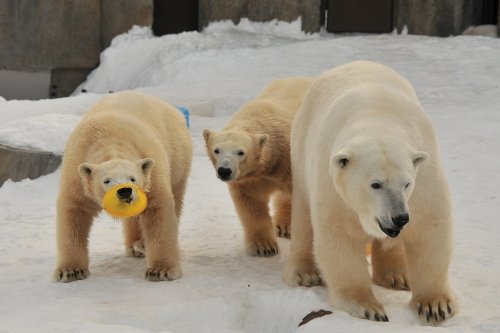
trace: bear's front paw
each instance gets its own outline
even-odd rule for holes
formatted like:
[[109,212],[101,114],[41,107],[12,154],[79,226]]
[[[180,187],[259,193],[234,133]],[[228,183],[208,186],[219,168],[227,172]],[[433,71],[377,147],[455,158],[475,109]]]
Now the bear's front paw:
[[283,279],[285,283],[293,287],[298,286],[304,286],[309,287],[321,285],[322,281],[319,272],[313,268],[305,268],[301,269],[288,265],[285,269],[283,276]]
[[453,298],[451,296],[443,295],[436,295],[433,297],[414,297],[411,302],[411,306],[417,313],[420,319],[425,322],[432,324],[436,324],[441,322],[453,316],[458,310],[457,305]]
[[273,256],[278,254],[279,252],[279,248],[277,242],[273,240],[269,241],[261,241],[249,242],[247,245],[247,251],[248,255],[255,256]]
[[146,271],[145,276],[146,280],[153,281],[163,281],[167,280],[169,281],[179,279],[182,275],[180,267],[164,268],[154,267],[156,268],[148,268]]
[[54,280],[57,282],[63,282],[65,283],[80,280],[86,279],[90,274],[89,270],[86,268],[59,268],[55,270],[54,275]]

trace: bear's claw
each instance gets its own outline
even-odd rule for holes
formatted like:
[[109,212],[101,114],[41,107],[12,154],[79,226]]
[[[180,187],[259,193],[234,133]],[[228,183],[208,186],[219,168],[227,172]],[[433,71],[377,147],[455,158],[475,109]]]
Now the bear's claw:
[[252,256],[265,256],[263,257],[273,256],[279,254],[279,248],[278,244],[274,241],[272,242],[256,242],[249,245],[248,245],[247,249],[247,253]]
[[421,320],[431,324],[436,324],[441,322],[449,318],[455,314],[456,310],[452,300],[440,299],[430,299],[432,300],[419,301],[415,301],[411,303],[416,310],[418,315]]
[[302,269],[286,268],[283,277],[284,282],[291,286],[300,286],[311,287],[321,285],[323,284],[321,277],[317,271],[313,269]]
[[298,280],[298,284],[301,286],[311,287],[320,285],[322,281],[320,277],[317,273],[313,272],[315,273],[304,274],[300,275],[302,274],[297,273]]
[[145,279],[151,281],[166,281],[164,280],[171,281],[180,278],[181,274],[180,270],[176,268],[172,268],[168,270],[163,269],[157,270],[159,269],[147,269],[145,275]]
[[66,283],[85,279],[90,275],[88,269],[77,268],[75,269],[57,269],[54,275],[54,278],[56,282],[62,282]]
[[[373,320],[375,321],[386,322],[390,321],[389,320],[386,314],[380,315],[379,313],[375,313],[373,316]],[[370,320],[372,319],[369,311],[365,311],[364,316],[364,318]]]
[[366,299],[362,301],[352,300],[342,298],[336,300],[338,307],[339,306],[348,312],[353,316],[358,318],[381,322],[388,322],[389,320],[388,316],[386,315],[382,305],[374,298]]
[[394,273],[387,274],[381,277],[378,276],[374,276],[373,279],[376,284],[387,288],[399,290],[410,290],[410,284],[408,279],[406,275],[401,273],[393,272]]
[[290,239],[291,235],[289,225],[276,225],[276,234],[278,237]]

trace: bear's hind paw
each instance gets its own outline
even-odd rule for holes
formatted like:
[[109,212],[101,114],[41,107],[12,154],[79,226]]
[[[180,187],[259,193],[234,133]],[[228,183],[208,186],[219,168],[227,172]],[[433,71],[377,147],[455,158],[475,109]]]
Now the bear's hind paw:
[[350,301],[345,300],[335,302],[339,307],[347,311],[353,316],[358,318],[372,320],[372,321],[387,322],[389,321],[388,316],[386,315],[382,305],[378,301],[374,300],[367,300],[359,302],[354,300]]
[[322,281],[319,273],[315,270],[306,270],[290,269],[286,269],[284,274],[283,279],[285,283],[291,286],[300,286],[311,287],[315,286],[322,285]]
[[389,273],[383,276],[373,276],[373,281],[378,285],[386,288],[400,290],[411,290],[410,285],[408,277],[404,274],[395,272],[393,273]]
[[182,274],[180,268],[172,267],[174,268],[166,269],[157,269],[151,268],[146,270],[145,276],[146,280],[153,281],[166,281],[164,280],[170,281],[175,280],[180,278]]
[[288,225],[283,224],[281,225],[277,224],[276,227],[276,233],[277,237],[290,239],[291,237],[290,227],[289,223]]
[[90,273],[88,269],[78,268],[74,268],[76,269],[57,269],[54,273],[54,280],[57,282],[62,282],[66,283],[85,279],[90,275]]
[[144,258],[145,256],[146,255],[142,252],[138,251],[133,247],[130,247],[125,249],[125,254],[127,257]]
[[253,256],[261,256],[266,257],[273,256],[279,254],[279,247],[276,241],[267,242],[265,241],[259,241],[252,243],[247,246],[247,251],[248,255]]
[[131,247],[126,248],[126,256],[131,257],[141,258],[145,257],[145,251],[144,242],[141,240],[139,241],[134,242],[133,246]]

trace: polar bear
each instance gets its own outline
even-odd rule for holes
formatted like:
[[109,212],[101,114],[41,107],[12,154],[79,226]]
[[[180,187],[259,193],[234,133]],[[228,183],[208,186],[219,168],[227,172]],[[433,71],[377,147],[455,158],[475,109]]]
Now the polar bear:
[[305,93],[312,82],[313,78],[295,77],[275,80],[269,84],[257,98],[243,106],[232,118],[221,132],[216,132],[205,129],[203,133],[208,154],[216,171],[217,177],[227,183],[237,212],[244,229],[246,250],[249,255],[270,256],[277,254],[279,250],[270,216],[269,203],[271,196],[275,207],[275,213],[273,217],[277,235],[281,237],[290,237],[290,204],[292,187],[290,165],[290,149],[289,140],[291,124]]
[[442,321],[457,312],[457,305],[449,285],[448,272],[452,251],[452,223],[450,195],[441,163],[436,136],[431,121],[423,110],[411,85],[392,69],[376,63],[359,61],[330,70],[324,73],[313,83],[293,124],[291,132],[291,158],[293,177],[292,214],[292,235],[289,255],[284,272],[284,281],[293,286],[326,283],[332,305],[357,317],[380,321],[389,321],[384,309],[372,292],[365,253],[365,244],[374,240],[372,261],[374,282],[398,289],[412,289],[411,305],[423,321],[434,323]]
[[[192,157],[192,142],[183,116],[174,106],[153,97],[141,93],[129,91],[113,94],[105,97],[92,107],[72,133],[66,145],[63,159],[59,193],[57,201],[57,267],[54,274],[55,281],[69,282],[86,278],[89,274],[88,241],[89,232],[93,220],[102,209],[101,201],[107,189],[117,184],[132,183],[147,192],[148,202],[146,209],[138,215],[123,220],[123,224],[126,252],[129,256],[141,256],[144,244],[147,268],[145,278],[152,281],[178,279],[181,275],[178,244],[178,222],[182,207],[184,194]],[[133,201],[135,194],[131,187],[119,194]]]

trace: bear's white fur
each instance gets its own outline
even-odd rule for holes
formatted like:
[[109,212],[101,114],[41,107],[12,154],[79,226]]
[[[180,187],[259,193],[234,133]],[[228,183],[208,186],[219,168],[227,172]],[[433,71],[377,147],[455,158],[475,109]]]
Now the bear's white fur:
[[290,205],[292,186],[290,166],[290,131],[292,122],[306,92],[312,82],[313,78],[285,78],[276,80],[269,84],[257,98],[243,106],[232,118],[222,131],[216,132],[205,129],[203,133],[208,154],[216,170],[217,177],[227,182],[237,212],[244,229],[247,254],[253,255],[268,256],[277,254],[279,250],[271,221],[269,202],[272,195],[275,208],[274,221],[278,236],[290,237]]
[[284,271],[284,281],[291,285],[316,285],[323,281],[328,287],[331,304],[358,317],[381,321],[388,320],[383,308],[373,294],[365,253],[365,244],[374,240],[372,260],[374,281],[381,285],[398,289],[412,289],[411,305],[422,319],[435,323],[452,316],[458,309],[449,285],[448,270],[452,253],[452,220],[450,195],[441,164],[436,136],[431,122],[421,106],[411,85],[395,71],[380,64],[359,61],[332,69],[324,73],[313,83],[293,124],[291,134],[291,154],[293,181],[291,251]]
[[[181,275],[178,245],[178,220],[181,213],[183,198],[192,158],[192,143],[184,118],[175,107],[156,98],[136,92],[123,92],[106,96],[91,108],[72,133],[66,145],[63,159],[59,193],[57,204],[57,241],[58,259],[54,277],[56,281],[69,282],[85,278],[89,275],[88,238],[92,221],[102,209],[101,202],[105,193],[111,186],[124,183],[135,184],[147,192],[148,204],[145,210],[139,215],[124,219],[123,225],[127,255],[140,257],[145,252],[147,265],[146,278],[153,281],[178,279]],[[136,195],[133,191],[126,200],[134,200]]]

